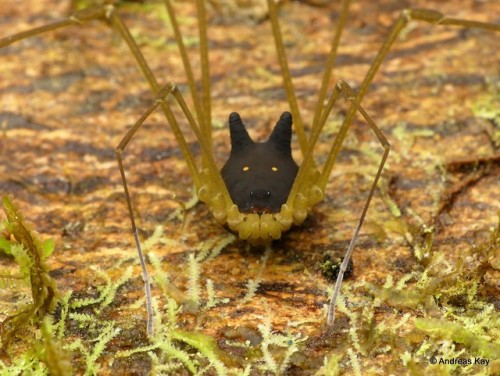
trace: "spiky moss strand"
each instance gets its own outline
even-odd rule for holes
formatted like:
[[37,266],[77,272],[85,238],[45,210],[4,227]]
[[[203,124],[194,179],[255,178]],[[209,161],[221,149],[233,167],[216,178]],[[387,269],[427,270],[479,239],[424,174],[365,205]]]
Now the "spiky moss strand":
[[[2,200],[5,213],[7,217],[5,224],[6,229],[13,235],[16,240],[24,249],[27,256],[26,261],[26,265],[19,265],[27,271],[25,278],[30,282],[33,301],[28,307],[11,316],[7,317],[0,325],[0,332],[3,348],[5,350],[18,331],[22,328],[34,322],[39,322],[46,314],[51,312],[55,308],[59,295],[60,295],[55,282],[49,274],[49,269],[45,261],[48,254],[44,249],[44,246],[37,233],[33,231],[30,224],[26,222],[23,215],[7,195],[3,195]],[[21,260],[19,257],[16,261]]]

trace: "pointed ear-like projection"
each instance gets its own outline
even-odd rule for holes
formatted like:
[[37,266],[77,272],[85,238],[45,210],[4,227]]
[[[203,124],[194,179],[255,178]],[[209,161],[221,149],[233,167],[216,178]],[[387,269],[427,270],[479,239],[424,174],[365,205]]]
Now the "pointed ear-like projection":
[[291,152],[292,122],[293,124],[292,115],[290,112],[283,112],[272,133],[269,138],[269,142],[275,145],[276,149],[282,152],[287,154],[291,154]]
[[248,147],[249,146],[254,144],[254,141],[250,137],[238,113],[232,112],[229,117],[229,124],[231,143],[231,153],[237,152]]

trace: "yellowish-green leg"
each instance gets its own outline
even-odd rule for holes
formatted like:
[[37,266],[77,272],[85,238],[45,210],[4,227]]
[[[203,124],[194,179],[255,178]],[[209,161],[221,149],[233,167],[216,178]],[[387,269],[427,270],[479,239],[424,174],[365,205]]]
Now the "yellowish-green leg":
[[[148,315],[148,333],[152,333],[152,321],[151,296],[148,275],[139,241],[138,234],[134,218],[128,189],[125,178],[123,166],[121,159],[121,154],[133,135],[149,115],[160,105],[174,134],[192,176],[197,191],[203,186],[199,169],[176,120],[171,109],[164,99],[171,94],[175,97],[197,138],[200,143],[205,167],[209,169],[209,173],[215,182],[218,190],[222,195],[227,207],[231,206],[232,202],[211,154],[209,141],[206,136],[207,128],[202,132],[196,123],[176,86],[171,84],[161,89],[155,77],[132,36],[113,6],[109,5],[103,5],[81,10],[74,13],[66,19],[9,36],[0,39],[0,48],[20,40],[68,26],[81,24],[91,20],[100,20],[111,23],[118,31],[127,44],[139,67],[149,84],[152,91],[157,98],[155,104],[150,107],[131,130],[127,133],[117,149],[117,156],[122,177],[135,239],[140,260],[145,284]],[[194,99],[201,121],[205,124],[203,113],[199,100]],[[188,80],[195,89],[193,74],[187,70]],[[208,56],[205,37],[201,54]],[[206,81],[208,76],[208,70],[204,70],[203,74]],[[205,85],[204,92],[209,93],[209,86]],[[200,19],[205,17],[202,9]],[[181,39],[179,34],[176,38],[178,43]],[[196,98],[196,90],[191,90]],[[181,52],[186,50],[179,45]],[[168,8],[169,1],[165,0]],[[205,95],[209,102],[209,95]]]
[[200,125],[205,138],[210,146],[212,145],[211,122],[211,107],[210,84],[210,79],[208,51],[208,45],[206,21],[205,0],[197,0],[198,17],[200,48],[202,87],[202,94],[203,112],[204,118]]
[[[393,26],[389,35],[385,40],[371,65],[359,89],[357,97],[359,103],[361,103],[370,85],[384,60],[398,36],[410,20],[422,21],[437,25],[448,25],[459,26],[469,28],[476,28],[500,32],[500,25],[496,24],[447,17],[437,11],[422,9],[409,9],[403,11]],[[325,188],[334,165],[335,161],[343,140],[346,136],[355,114],[354,108],[348,112],[341,128],[337,136],[340,140],[330,154],[325,163],[324,170],[320,179],[320,187]]]
[[149,335],[153,335],[154,331],[153,322],[153,315],[151,289],[150,279],[140,241],[137,227],[135,222],[135,218],[125,173],[122,155],[133,136],[144,122],[150,115],[162,102],[170,92],[169,88],[166,90],[162,90],[156,102],[147,109],[135,124],[127,133],[116,148],[115,152],[120,172],[130,219],[139,259],[141,267],[144,284],[148,322],[147,323],[147,331]]
[[[98,20],[109,21],[118,31],[127,44],[139,67],[149,84],[154,96],[158,94],[160,86],[132,36],[120,17],[116,11],[115,7],[111,5],[105,5],[81,10],[74,13],[66,19],[12,35],[0,39],[0,48],[4,47],[15,42],[50,31],[73,25],[78,25],[93,20]],[[195,162],[194,158],[189,151],[187,144],[183,139],[182,134],[178,131],[177,127],[173,127],[174,134],[195,182],[198,169]],[[162,105],[162,107],[169,124],[175,123],[175,119],[168,106]],[[197,99],[194,103],[200,103]],[[185,74],[189,75],[188,70]],[[190,81],[194,82],[193,77]]]
[[[334,293],[329,305],[328,318],[328,324],[332,325],[334,321],[335,305],[342,282],[358,236],[365,217],[390,150],[390,145],[380,129],[376,125],[374,121],[359,104],[355,94],[351,87],[344,81],[339,81],[334,88],[320,120],[312,126],[311,132],[309,150],[306,154],[298,172],[287,201],[287,205],[293,208],[295,198],[300,191],[302,187],[307,186],[308,175],[312,169],[315,169],[313,161],[314,148],[317,142],[328,117],[341,94],[351,105],[350,111],[358,111],[363,117],[377,137],[384,150],[376,175],[372,183],[370,191],[361,213],[357,224],[342,263],[334,289]],[[329,155],[334,154],[334,159],[336,158],[344,139],[337,135],[332,144]]]
[[[477,28],[500,32],[500,25],[447,17],[436,11],[420,9],[411,9],[403,11],[393,27],[389,35],[382,45],[361,85],[357,97],[345,83],[341,82],[337,85],[344,86],[344,94],[352,105],[335,139],[318,181],[319,187],[324,191],[334,164],[343,142],[352,123],[356,110],[360,112],[373,130],[382,144],[385,150],[367,200],[364,207],[345,256],[336,282],[332,299],[329,306],[328,317],[328,324],[333,325],[335,316],[335,305],[345,271],[353,251],[354,245],[368,208],[389,151],[389,145],[382,132],[378,129],[373,121],[362,108],[360,104],[387,54],[400,33],[410,20],[418,20],[438,25],[451,25],[469,28]],[[314,123],[311,138],[311,149],[315,143],[317,138],[314,133],[319,134],[320,130],[314,131],[314,128],[322,128],[337,98],[336,89],[331,97],[318,125]]]
[[0,41],[0,49],[15,42],[41,34],[49,31],[53,31],[67,26],[78,25],[93,19],[106,19],[107,7],[103,6],[97,6],[97,7],[86,9],[76,12],[66,19],[51,23],[38,27],[22,32],[1,38]]
[[[191,66],[190,61],[182,36],[174,8],[170,0],[164,0],[165,5],[169,16],[170,23],[174,32],[174,36],[177,44],[182,61],[194,105],[197,118],[201,128],[205,130],[207,126],[206,122],[210,123],[209,117],[205,116],[201,100],[200,100],[193,71]],[[201,24],[201,18],[203,18],[198,11],[199,24]],[[205,43],[201,43],[201,36],[200,38],[200,46],[206,47]],[[208,56],[208,51],[205,54],[201,54]],[[200,26],[200,35],[202,29]],[[206,38],[204,38],[205,42]]]
[[[203,134],[196,124],[194,119],[176,85],[171,83],[161,89],[156,99],[155,103],[148,108],[134,125],[125,135],[115,150],[121,176],[133,233],[142,270],[145,287],[148,317],[147,331],[151,336],[154,332],[153,323],[153,314],[151,296],[150,281],[143,253],[135,220],[131,198],[126,178],[122,155],[130,142],[136,133],[150,115],[155,110],[160,106],[165,107],[171,112],[170,106],[167,101],[168,96],[173,96],[196,135],[201,146],[203,155],[208,167],[217,187],[218,191],[222,193],[226,200],[226,206],[230,207],[232,203],[221,176],[210,153],[209,147],[203,138]],[[177,122],[174,117],[174,121],[170,123],[171,128],[175,128],[185,143],[185,138],[178,127]],[[200,176],[198,172],[192,179],[201,180]]]
[[[290,107],[294,120],[294,126],[296,130],[303,155],[307,153],[310,146],[309,145],[296,97],[291,75],[289,69],[281,32],[278,19],[276,6],[273,0],[268,0],[269,13],[279,62]],[[330,81],[336,61],[338,48],[342,33],[348,17],[351,0],[343,0],[341,4],[341,8],[339,16],[331,43],[330,52],[324,69],[321,87],[319,91],[313,119],[313,126],[320,120]],[[311,141],[312,135],[309,135],[309,142]]]
[[268,4],[269,14],[279,62],[291,112],[293,117],[294,128],[297,134],[300,147],[303,155],[305,155],[309,148],[306,134],[299,108],[289,69],[279,24],[277,14],[276,5],[273,0],[267,0]]
[[332,39],[330,52],[324,69],[323,76],[314,115],[313,122],[313,126],[320,121],[323,110],[323,108],[329,86],[330,81],[336,61],[338,48],[343,30],[347,20],[349,12],[349,8],[351,0],[342,0],[341,8],[334,35]]
[[[382,157],[380,161],[376,175],[373,181],[366,201],[359,218],[355,229],[338,274],[332,298],[329,305],[328,316],[327,321],[328,325],[333,325],[335,317],[335,306],[342,282],[344,274],[347,268],[352,255],[355,244],[369,207],[377,185],[390,151],[390,145],[383,133],[377,126],[373,120],[360,105],[355,93],[349,85],[343,81],[339,81],[336,86],[341,91],[343,95],[352,105],[351,110],[358,111],[363,117],[374,133],[384,149]],[[333,94],[325,109],[322,119],[319,123],[324,124],[335,103]],[[341,148],[336,146],[343,141],[337,136],[335,139],[330,153],[334,153]]]

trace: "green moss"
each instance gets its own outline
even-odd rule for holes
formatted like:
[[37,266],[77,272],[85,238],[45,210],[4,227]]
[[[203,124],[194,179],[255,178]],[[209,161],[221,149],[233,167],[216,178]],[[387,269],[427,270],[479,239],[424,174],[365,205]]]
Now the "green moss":
[[56,331],[57,327],[53,325],[52,319],[50,317],[46,317],[42,323],[41,328],[42,340],[38,346],[37,352],[40,356],[40,358],[47,368],[49,374],[55,376],[73,375],[72,357],[71,354],[68,350],[64,349],[59,340]]
[[224,375],[229,374],[224,361],[225,355],[219,349],[215,340],[211,337],[199,332],[183,330],[178,327],[177,319],[180,309],[177,304],[173,299],[168,299],[166,308],[164,312],[159,311],[156,299],[152,302],[155,313],[155,325],[157,330],[154,336],[150,340],[151,344],[144,346],[140,346],[130,350],[124,351],[120,351],[115,355],[118,357],[129,357],[139,353],[148,353],[152,361],[153,368],[150,373],[162,372],[167,364],[170,369],[181,366],[193,374],[197,374],[201,372],[200,364],[214,369],[217,375]]
[[332,354],[330,355],[325,357],[324,360],[323,366],[317,371],[315,375],[318,376],[336,376],[340,374],[340,365],[339,363],[342,357],[336,354]]
[[217,345],[216,341],[211,337],[201,333],[178,330],[172,331],[172,339],[178,340],[183,342],[198,350],[200,354],[202,354],[210,364],[216,371],[218,375],[225,375],[229,373],[222,359],[225,359],[225,354],[223,354]]
[[[445,320],[429,318],[417,318],[415,321],[415,327],[423,331],[433,338],[440,339],[448,339],[466,346],[472,353],[491,359],[500,359],[500,347],[498,346],[498,342],[493,343],[485,339],[484,336],[480,336],[475,334],[469,329],[459,324]],[[492,320],[491,324],[498,327],[499,321],[497,316],[496,320]]]
[[290,364],[291,356],[303,347],[304,338],[302,338],[301,334],[293,334],[289,332],[285,334],[277,333],[273,332],[271,326],[270,317],[267,316],[263,318],[263,323],[257,326],[262,336],[262,341],[260,347],[262,354],[261,361],[257,364],[262,370],[271,371],[273,374],[278,375],[284,374]]
[[32,346],[24,352],[16,353],[11,362],[7,364],[0,359],[0,375],[4,376],[21,375],[39,375],[68,376],[73,375],[72,355],[68,350],[64,349],[55,332],[56,327],[48,316],[41,322],[39,333],[33,333]]
[[[2,250],[13,257],[18,265],[20,271],[16,278],[21,277],[31,289],[33,302],[5,319],[0,325],[3,350],[7,357],[0,359],[0,375],[19,375],[23,374],[46,375],[70,375],[77,371],[89,375],[98,373],[103,365],[102,359],[108,345],[121,331],[116,322],[102,319],[100,315],[115,299],[117,290],[132,277],[132,268],[126,268],[117,281],[113,281],[107,272],[93,268],[106,284],[96,288],[100,291],[98,298],[89,298],[71,299],[72,295],[71,291],[65,293],[61,299],[54,280],[50,276],[46,259],[53,251],[55,244],[51,241],[42,242],[9,197],[3,196],[3,205],[7,218],[4,224],[5,232]],[[56,310],[58,303],[57,320],[50,314]],[[78,338],[74,340],[75,330],[78,331]],[[123,261],[119,260],[117,266],[120,267]],[[93,306],[89,313],[88,306]],[[80,311],[87,308],[87,312]]]
[[97,361],[104,356],[104,351],[111,340],[119,334],[120,329],[116,327],[116,323],[112,321],[106,322],[102,322],[94,317],[90,320],[98,323],[95,330],[96,336],[87,344],[79,338],[70,344],[68,347],[71,350],[77,351],[83,355],[85,364],[85,375],[93,375],[98,374],[103,364]]
[[107,273],[96,267],[94,269],[101,278],[105,281],[104,285],[98,287],[99,292],[99,296],[95,298],[88,298],[74,299],[70,305],[72,309],[94,305],[98,305],[99,307],[98,311],[99,311],[108,306],[109,306],[114,299],[118,288],[127,282],[132,276],[132,268],[130,267],[125,270],[119,279],[114,283],[111,278]]
[[[9,249],[19,266],[23,277],[30,285],[33,302],[20,310],[15,314],[8,317],[0,324],[0,331],[3,349],[7,349],[9,344],[20,330],[40,321],[55,308],[59,294],[56,284],[49,274],[49,269],[45,259],[52,253],[54,246],[52,241],[42,242],[37,234],[25,220],[22,214],[7,195],[3,195],[2,202],[7,219],[4,223],[6,229],[14,239],[10,243]],[[4,250],[6,243],[4,238]]]
[[[413,272],[406,275],[395,285],[390,277],[383,287],[368,285],[369,291],[378,299],[403,312],[409,309],[427,317],[418,317],[413,313],[407,313],[402,317],[395,310],[395,318],[399,316],[399,326],[385,321],[378,323],[373,345],[380,345],[383,335],[398,344],[399,349],[408,349],[400,359],[410,374],[421,374],[428,371],[440,374],[448,374],[460,371],[464,374],[493,374],[492,368],[500,359],[500,350],[498,346],[500,340],[499,317],[492,304],[486,303],[478,292],[479,283],[487,270],[492,267],[492,261],[500,245],[500,225],[491,231],[490,238],[482,244],[472,246],[453,261],[443,252],[435,248],[428,258],[422,258],[421,262],[425,262],[425,269],[420,272]],[[443,364],[433,365],[428,362],[431,357],[439,359],[472,359],[472,363],[466,367],[454,364]],[[487,367],[473,364],[475,357],[483,357],[490,361],[491,370]],[[400,333],[401,328],[406,330],[404,337]],[[408,327],[404,321],[414,328]],[[361,325],[356,321],[355,326]]]

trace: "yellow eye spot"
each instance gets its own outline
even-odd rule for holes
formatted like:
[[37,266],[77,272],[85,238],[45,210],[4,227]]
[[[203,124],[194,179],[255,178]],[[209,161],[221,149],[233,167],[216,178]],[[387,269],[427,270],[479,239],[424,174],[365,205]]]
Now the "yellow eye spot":
[[242,170],[245,172],[249,171],[250,167],[249,169],[249,166],[244,166]]
[[278,168],[274,166],[270,169],[273,169],[271,170],[275,172],[278,171]]

